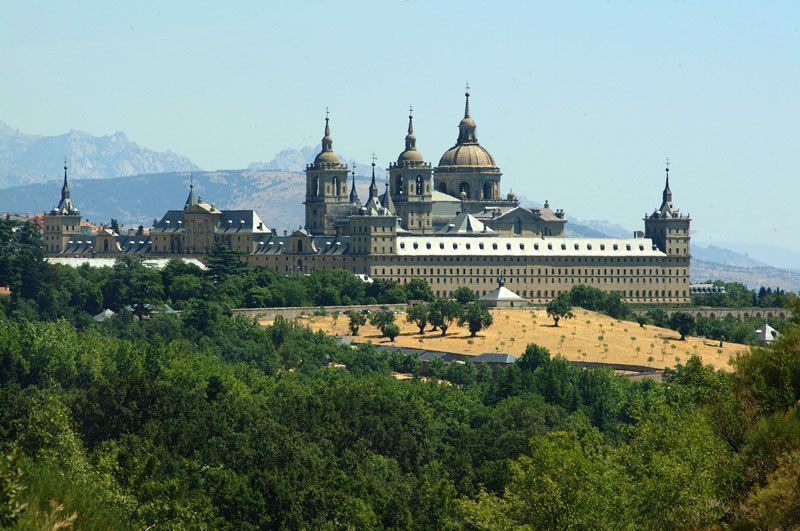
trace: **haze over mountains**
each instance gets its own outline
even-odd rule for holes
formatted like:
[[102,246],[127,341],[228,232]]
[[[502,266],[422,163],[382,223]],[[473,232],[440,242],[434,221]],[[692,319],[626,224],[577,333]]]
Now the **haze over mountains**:
[[[271,161],[250,163],[245,170],[203,171],[188,158],[171,152],[157,152],[138,145],[121,132],[100,137],[74,130],[59,136],[26,135],[0,121],[0,212],[32,213],[50,210],[58,199],[61,183],[63,156],[68,155],[73,198],[85,217],[97,223],[107,222],[114,218],[127,225],[149,224],[168,210],[182,208],[190,179],[194,176],[196,192],[221,209],[255,209],[270,228],[289,229],[303,224],[304,169],[320,150],[320,145],[282,149]],[[752,287],[763,285],[778,286],[784,289],[800,290],[800,254],[774,247],[768,249],[736,243],[704,246],[695,243],[692,247],[692,276],[695,281],[717,278],[742,282]],[[567,233],[571,236],[592,237],[630,237],[634,230],[603,220],[581,220],[568,211]],[[356,183],[360,198],[366,200],[372,166],[356,162]],[[542,204],[518,194],[522,206],[537,207]],[[382,193],[384,188],[385,170],[378,166],[376,173]],[[350,164],[352,159],[342,156]]]
[[61,135],[53,136],[28,135],[0,121],[0,188],[22,184],[39,183],[57,179],[61,173],[61,163],[66,155],[69,162],[70,174],[76,179],[102,179],[139,174],[183,170],[199,170],[200,168],[187,158],[169,151],[158,152],[142,147],[128,139],[124,132],[118,131],[112,135],[96,136],[75,129]]

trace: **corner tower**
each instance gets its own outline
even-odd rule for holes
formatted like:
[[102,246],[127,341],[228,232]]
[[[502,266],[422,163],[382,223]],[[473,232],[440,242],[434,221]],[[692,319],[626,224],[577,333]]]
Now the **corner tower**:
[[666,177],[665,187],[662,193],[662,203],[660,207],[644,218],[645,226],[645,237],[650,238],[659,249],[670,257],[684,257],[688,259],[690,255],[690,216],[682,213],[672,205],[672,194],[669,181],[669,160],[667,160],[665,173]]
[[347,188],[348,174],[348,167],[332,149],[333,142],[330,130],[329,118],[326,112],[324,135],[322,139],[322,149],[313,162],[306,167],[305,224],[306,230],[312,234],[319,234],[332,235],[336,233],[336,220],[355,211],[354,205],[350,201]]
[[68,169],[66,156],[63,164],[64,174],[60,201],[55,208],[45,215],[43,237],[46,248],[48,253],[61,253],[67,246],[71,235],[80,234],[81,213],[71,201],[71,193],[68,181]]
[[423,156],[416,146],[416,138],[413,127],[413,109],[409,108],[408,132],[405,138],[405,149],[399,156],[397,162],[389,164],[389,194],[395,206],[396,214],[400,219],[402,227],[409,231],[428,233],[432,231],[432,204],[433,173],[431,163],[425,162]]

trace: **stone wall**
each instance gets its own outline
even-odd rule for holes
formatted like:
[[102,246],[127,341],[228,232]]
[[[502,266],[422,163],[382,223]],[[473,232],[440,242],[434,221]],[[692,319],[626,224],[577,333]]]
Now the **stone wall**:
[[[717,307],[701,307],[684,306],[680,307],[657,307],[665,311],[670,317],[673,313],[680,312],[688,313],[696,318],[702,316],[714,319],[723,318],[730,316],[738,318],[747,318],[754,317],[760,319],[784,319],[790,317],[793,313],[791,309],[783,308],[771,308],[749,307],[739,308]],[[644,314],[649,310],[654,308],[636,308],[632,311],[638,315]]]
[[259,308],[241,308],[232,310],[232,314],[249,317],[259,320],[273,320],[279,315],[285,318],[291,319],[303,315],[313,315],[317,312],[323,311],[329,314],[336,312],[343,314],[351,310],[360,311],[364,310],[371,311],[379,310],[384,308],[392,310],[403,311],[407,308],[408,304],[387,304],[385,305],[363,305],[341,306],[310,307]]

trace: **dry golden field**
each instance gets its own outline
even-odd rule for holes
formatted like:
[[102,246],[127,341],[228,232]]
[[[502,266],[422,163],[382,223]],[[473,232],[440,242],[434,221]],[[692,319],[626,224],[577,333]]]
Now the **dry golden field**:
[[[405,323],[405,314],[398,314],[397,321],[401,328],[401,335],[395,339],[395,345],[478,355],[484,352],[501,352],[520,355],[530,342],[549,348],[551,355],[559,354],[570,360],[643,365],[657,368],[672,367],[687,360],[691,355],[696,354],[706,363],[722,369],[730,369],[729,359],[748,347],[739,344],[727,343],[720,349],[717,342],[689,336],[686,341],[680,341],[677,332],[652,326],[641,327],[635,322],[616,320],[604,315],[579,309],[574,310],[575,318],[563,321],[555,328],[543,309],[517,310],[492,310],[494,325],[470,339],[468,330],[454,325],[443,338],[439,332],[426,331],[424,335],[419,335],[417,327],[412,323]],[[320,330],[339,335],[349,335],[347,316],[339,315],[336,319],[332,316],[304,316],[300,318],[315,330]],[[373,326],[365,325],[353,340],[357,342],[389,343]]]

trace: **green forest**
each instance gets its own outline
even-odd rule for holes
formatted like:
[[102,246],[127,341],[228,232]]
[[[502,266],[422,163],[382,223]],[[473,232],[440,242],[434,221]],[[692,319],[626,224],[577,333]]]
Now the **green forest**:
[[[185,271],[178,261],[159,273],[126,259],[110,270],[71,270],[46,263],[36,231],[0,224],[0,281],[13,292],[0,303],[0,527],[14,529],[305,529],[309,528],[532,529],[665,529],[722,526],[740,529],[791,528],[800,524],[800,321],[786,322],[776,342],[742,352],[729,372],[716,371],[694,358],[665,373],[662,382],[630,380],[605,369],[581,369],[533,344],[513,366],[495,370],[471,364],[421,366],[417,360],[368,346],[350,347],[281,318],[269,327],[231,315],[229,309],[261,287],[272,296],[288,296],[276,287],[294,283],[313,299],[323,290],[350,301],[431,300],[425,286],[365,285],[342,272],[271,282],[267,271],[245,269],[220,252],[207,272]],[[117,316],[98,324],[90,316],[106,306],[120,310]],[[152,313],[151,307],[167,300],[177,304],[182,313]],[[411,380],[395,380],[393,370],[411,374]],[[617,303],[605,301],[609,313]]]

